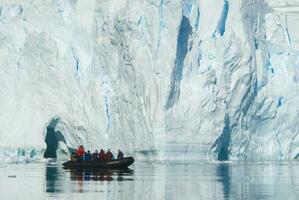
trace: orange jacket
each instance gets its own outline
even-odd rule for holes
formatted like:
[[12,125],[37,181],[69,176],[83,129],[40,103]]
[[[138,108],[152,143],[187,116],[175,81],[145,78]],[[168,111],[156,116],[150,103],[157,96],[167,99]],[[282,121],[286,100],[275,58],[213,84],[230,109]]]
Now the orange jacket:
[[76,154],[78,155],[76,156],[82,157],[80,156],[84,156],[85,151],[83,147],[79,147],[77,150]]

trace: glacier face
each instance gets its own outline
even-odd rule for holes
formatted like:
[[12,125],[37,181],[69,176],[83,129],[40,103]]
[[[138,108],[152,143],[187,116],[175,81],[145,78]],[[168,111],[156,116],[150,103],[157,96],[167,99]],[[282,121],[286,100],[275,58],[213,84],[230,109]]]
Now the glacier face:
[[220,158],[229,156],[230,159],[282,159],[295,158],[299,152],[299,109],[296,103],[298,99],[299,65],[299,0],[181,0],[132,0],[128,1],[110,0],[45,0],[17,0],[9,1],[1,0],[0,8],[0,149],[16,149],[15,154],[19,154],[20,148],[46,149],[45,141],[47,126],[54,120],[58,120],[55,130],[62,133],[65,141],[59,143],[59,148],[64,151],[82,144],[91,149],[102,147],[111,149],[122,148],[125,152],[158,159],[185,158]]

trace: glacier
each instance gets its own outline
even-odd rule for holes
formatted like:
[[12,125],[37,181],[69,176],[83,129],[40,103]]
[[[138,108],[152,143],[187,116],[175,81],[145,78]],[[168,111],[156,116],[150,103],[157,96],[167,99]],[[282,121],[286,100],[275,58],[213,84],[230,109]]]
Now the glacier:
[[59,152],[66,154],[81,143],[88,149],[105,148],[117,149],[122,148],[126,154],[133,154],[139,159],[164,159],[168,160],[209,159],[231,160],[244,159],[293,159],[299,155],[299,109],[298,105],[299,67],[299,0],[122,0],[0,0],[0,160],[15,160],[19,157],[30,162],[33,158],[41,158],[47,146],[45,141],[49,126],[54,129],[52,136],[57,139]]

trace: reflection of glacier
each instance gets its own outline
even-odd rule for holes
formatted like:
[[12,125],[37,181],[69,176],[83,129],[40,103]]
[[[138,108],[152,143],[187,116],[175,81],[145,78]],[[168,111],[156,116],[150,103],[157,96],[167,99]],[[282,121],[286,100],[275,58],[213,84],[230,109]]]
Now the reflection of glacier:
[[[135,200],[143,199],[144,200],[163,200],[167,199],[178,200],[185,199],[192,200],[205,199],[210,200],[215,199],[219,200],[226,199],[286,199],[298,199],[298,187],[299,183],[298,178],[298,163],[290,161],[266,162],[265,161],[259,162],[241,161],[232,163],[230,161],[226,163],[214,162],[184,163],[167,162],[153,163],[136,163],[134,167],[134,172],[100,171],[95,171],[79,169],[75,170],[68,170],[62,169],[60,165],[45,165],[44,163],[24,165],[2,166],[1,173],[6,175],[1,176],[0,182],[3,191],[13,187],[19,192],[10,193],[6,192],[1,193],[2,199],[46,199],[50,198],[61,199],[67,199],[71,196],[75,196],[80,199]],[[29,191],[33,188],[28,187],[24,187],[24,181],[15,181],[15,179],[7,177],[7,174],[16,174],[17,180],[26,177],[26,182],[35,185],[35,193]]]
[[92,149],[99,147],[116,149],[121,148],[142,158],[169,159],[224,158],[237,159],[264,158],[275,159],[294,158],[299,152],[299,108],[297,104],[298,99],[299,65],[299,40],[298,36],[299,4],[298,0],[242,0],[238,1],[222,0],[141,1],[137,0],[123,1],[114,0],[106,1],[85,0],[71,1],[23,1],[13,0],[0,3],[0,139],[1,158],[17,157],[21,156],[28,160],[41,154],[41,150],[46,148],[47,127],[53,118],[59,119],[55,131],[60,133],[65,142],[58,141],[58,148],[64,153],[80,144]]

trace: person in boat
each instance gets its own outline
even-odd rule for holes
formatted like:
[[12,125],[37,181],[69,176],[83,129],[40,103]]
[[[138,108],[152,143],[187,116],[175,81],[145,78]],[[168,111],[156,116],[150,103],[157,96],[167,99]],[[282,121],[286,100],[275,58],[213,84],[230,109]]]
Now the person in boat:
[[98,150],[94,150],[96,151],[92,154],[92,160],[94,161],[98,161],[99,159],[99,155]]
[[113,155],[110,150],[109,148],[108,151],[106,153],[106,161],[111,161],[113,157]]
[[106,157],[105,151],[102,149],[101,148],[99,155],[99,160],[104,161]]
[[70,158],[72,162],[74,162],[78,161],[78,158],[75,152],[72,152]]
[[81,145],[80,145],[77,150],[76,153],[76,157],[77,155],[78,160],[83,161],[84,156],[85,152],[84,147]]
[[111,152],[112,153],[112,157],[111,160],[115,160],[115,157],[113,153]]
[[91,160],[92,162],[92,153],[91,155],[90,150],[88,150],[84,155],[84,161],[90,162]]
[[121,160],[122,158],[123,160],[124,155],[121,150],[118,150],[117,159]]

